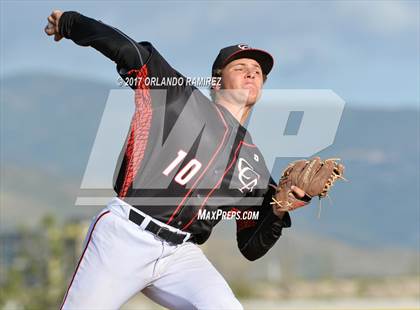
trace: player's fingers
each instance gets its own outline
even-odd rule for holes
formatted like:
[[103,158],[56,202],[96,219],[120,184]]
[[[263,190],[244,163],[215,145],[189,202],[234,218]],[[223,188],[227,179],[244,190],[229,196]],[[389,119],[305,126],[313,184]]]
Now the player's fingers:
[[47,24],[45,28],[44,27],[44,32],[45,30],[46,34],[51,36],[52,35],[55,33],[54,27],[50,24]]
[[305,191],[296,186],[292,185],[291,188],[295,195],[299,198],[303,198],[305,195],[306,194]]
[[54,41],[58,42],[58,41],[62,39],[62,36],[56,33],[54,37]]
[[56,24],[56,19],[54,18],[50,15],[49,17],[48,15],[48,22],[54,25]]
[[56,18],[60,16],[62,12],[63,11],[57,10],[53,10],[51,14],[52,16]]
[[54,20],[54,24],[57,25],[58,25],[60,19],[63,13],[64,12],[62,12],[58,10],[54,11],[53,12],[51,15]]

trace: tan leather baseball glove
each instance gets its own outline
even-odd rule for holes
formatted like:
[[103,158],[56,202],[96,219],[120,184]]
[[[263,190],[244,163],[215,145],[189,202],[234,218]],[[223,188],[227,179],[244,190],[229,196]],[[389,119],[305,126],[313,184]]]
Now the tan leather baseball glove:
[[[308,204],[313,197],[318,196],[320,199],[326,197],[334,183],[338,179],[345,179],[343,176],[345,166],[337,162],[340,159],[332,158],[321,160],[319,156],[308,160],[301,160],[295,161],[289,164],[282,174],[275,194],[272,198],[271,204],[274,205],[277,211],[291,211]],[[297,197],[291,186],[296,186],[305,192],[305,197]]]

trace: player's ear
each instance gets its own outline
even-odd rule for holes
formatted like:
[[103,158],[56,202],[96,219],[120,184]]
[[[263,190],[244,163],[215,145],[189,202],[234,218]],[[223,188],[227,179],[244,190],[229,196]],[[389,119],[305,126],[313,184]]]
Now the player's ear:
[[217,91],[221,89],[222,83],[222,69],[218,69],[213,72],[212,76],[213,80],[214,78],[212,86],[212,90]]

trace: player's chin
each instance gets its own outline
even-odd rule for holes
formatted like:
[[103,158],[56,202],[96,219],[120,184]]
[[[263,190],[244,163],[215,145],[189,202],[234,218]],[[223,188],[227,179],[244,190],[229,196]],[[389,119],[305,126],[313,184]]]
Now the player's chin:
[[248,99],[246,103],[247,108],[248,107],[251,107],[255,105],[257,101],[258,100],[252,99]]
[[250,93],[248,95],[247,101],[247,105],[253,106],[251,105],[253,105],[258,101],[260,97],[260,93],[254,92],[255,91],[250,91]]

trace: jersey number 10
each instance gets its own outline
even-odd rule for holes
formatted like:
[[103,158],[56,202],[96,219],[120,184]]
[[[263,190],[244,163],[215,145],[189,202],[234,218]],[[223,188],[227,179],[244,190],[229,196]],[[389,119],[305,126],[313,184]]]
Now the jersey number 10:
[[[177,173],[174,179],[178,184],[183,185],[184,185],[190,181],[193,177],[200,169],[202,165],[197,159],[192,159]],[[186,157],[187,153],[179,149],[177,157],[173,160],[163,172],[164,175],[168,176],[174,168],[178,166],[184,159]]]

